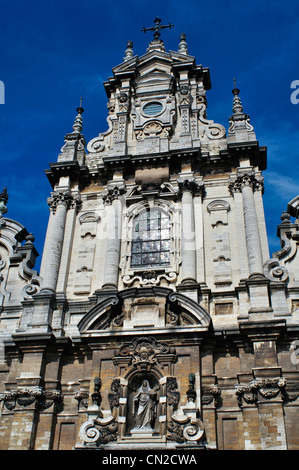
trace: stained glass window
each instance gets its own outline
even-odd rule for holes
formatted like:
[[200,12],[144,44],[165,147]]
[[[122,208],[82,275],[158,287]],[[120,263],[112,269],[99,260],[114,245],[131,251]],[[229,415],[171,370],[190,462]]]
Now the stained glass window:
[[169,216],[165,213],[157,209],[145,211],[135,218],[133,228],[132,250],[131,267],[149,267],[166,266],[170,264],[170,225]]

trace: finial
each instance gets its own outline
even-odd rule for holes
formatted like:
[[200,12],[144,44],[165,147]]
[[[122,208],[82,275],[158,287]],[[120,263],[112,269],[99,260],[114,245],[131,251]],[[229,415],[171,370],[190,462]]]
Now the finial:
[[186,54],[188,54],[187,44],[186,39],[186,35],[187,34],[183,33],[180,35],[179,52],[179,53]]
[[6,205],[8,200],[8,196],[7,189],[5,186],[4,188],[0,195],[0,218],[3,218],[3,213],[4,215],[7,211],[7,209]]
[[241,100],[238,95],[239,95],[240,91],[236,86],[236,78],[233,79],[234,83],[234,89],[232,90],[233,96],[234,94],[233,105],[233,111],[235,114],[242,113],[243,111],[243,107],[241,101]]
[[159,40],[159,39],[161,35],[160,30],[167,28],[171,28],[175,26],[174,25],[170,23],[167,25],[161,25],[161,19],[157,17],[154,20],[155,25],[156,26],[147,28],[143,27],[144,28],[140,30],[144,32],[144,33],[148,31],[154,31],[154,40]]
[[290,214],[286,211],[283,211],[283,212],[280,218],[281,218],[283,224],[290,223],[291,223],[290,218],[291,218]]
[[25,245],[32,245],[35,240],[35,238],[32,233],[30,233],[25,237],[26,243],[25,241]]
[[80,105],[77,109],[77,113],[78,113],[75,119],[75,121],[73,127],[73,131],[76,133],[80,133],[82,130],[83,126],[83,122],[82,115],[84,111],[84,108],[82,107],[83,97],[81,97],[80,100]]
[[130,59],[130,58],[134,56],[133,49],[132,50],[133,46],[133,41],[128,41],[127,44],[127,48],[125,52],[125,56],[123,60],[126,61]]

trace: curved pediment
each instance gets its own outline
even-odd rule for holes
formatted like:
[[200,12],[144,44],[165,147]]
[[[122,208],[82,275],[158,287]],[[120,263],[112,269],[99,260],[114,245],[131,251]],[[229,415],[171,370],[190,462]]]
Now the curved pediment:
[[208,312],[197,303],[185,295],[167,288],[159,287],[129,288],[109,296],[92,308],[81,320],[78,325],[78,328],[81,333],[85,333],[103,330],[129,330],[139,328],[192,327],[207,330],[211,320]]

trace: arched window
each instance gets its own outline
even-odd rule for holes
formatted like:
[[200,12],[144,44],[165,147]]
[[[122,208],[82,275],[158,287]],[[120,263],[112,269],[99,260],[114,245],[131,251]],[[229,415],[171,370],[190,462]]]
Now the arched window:
[[131,267],[137,268],[167,266],[170,264],[170,221],[169,217],[165,212],[158,209],[148,209],[137,216],[134,220],[133,225],[132,248]]

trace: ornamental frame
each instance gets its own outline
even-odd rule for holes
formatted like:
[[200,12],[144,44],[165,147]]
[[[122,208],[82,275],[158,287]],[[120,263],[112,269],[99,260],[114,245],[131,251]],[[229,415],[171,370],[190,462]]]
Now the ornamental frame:
[[[162,278],[166,279],[170,283],[175,281],[179,272],[179,267],[181,262],[180,257],[180,207],[175,203],[159,199],[150,200],[150,199],[131,205],[124,214],[125,219],[124,223],[123,244],[120,264],[122,281],[125,286],[129,286],[138,280],[141,286],[152,285],[159,285]],[[170,228],[170,261],[168,265],[147,267],[146,266],[136,267],[131,267],[133,230],[135,218],[144,212],[153,209],[162,211],[169,216]]]

